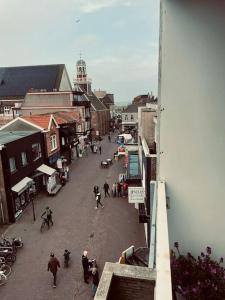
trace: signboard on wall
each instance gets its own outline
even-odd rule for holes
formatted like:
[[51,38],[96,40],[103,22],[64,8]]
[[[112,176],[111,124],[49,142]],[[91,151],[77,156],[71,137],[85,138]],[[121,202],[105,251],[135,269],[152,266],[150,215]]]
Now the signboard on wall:
[[128,187],[128,202],[131,203],[144,203],[145,193],[144,188],[142,187]]

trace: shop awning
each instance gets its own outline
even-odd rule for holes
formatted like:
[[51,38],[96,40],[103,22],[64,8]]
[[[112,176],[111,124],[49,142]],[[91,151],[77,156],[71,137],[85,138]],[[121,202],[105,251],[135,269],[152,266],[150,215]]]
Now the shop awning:
[[41,165],[41,166],[36,169],[41,172],[50,176],[54,174],[56,171],[56,170],[44,164]]
[[11,191],[12,189],[12,191],[17,193],[20,194],[28,188],[33,182],[33,180],[31,178],[27,177],[23,178],[22,180],[12,187]]

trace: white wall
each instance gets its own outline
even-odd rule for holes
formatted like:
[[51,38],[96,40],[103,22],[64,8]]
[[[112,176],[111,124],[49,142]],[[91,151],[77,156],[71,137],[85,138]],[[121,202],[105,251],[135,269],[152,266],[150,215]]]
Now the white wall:
[[71,87],[70,80],[67,73],[66,69],[64,68],[62,76],[60,85],[59,90],[60,91],[71,91]]
[[172,246],[174,241],[179,241],[185,251],[194,250],[195,254],[209,245],[213,247],[215,256],[223,256],[225,251],[225,116],[225,1],[199,0],[162,0],[161,23],[161,45],[159,83],[159,97],[162,110],[160,120],[160,151],[164,153],[160,154],[159,173],[159,178],[165,179],[167,186],[167,194],[170,198],[171,207],[168,211],[170,244]]
[[[138,113],[136,112],[131,113],[127,112],[129,113],[122,113],[122,122],[137,122],[138,120]],[[131,119],[131,114],[133,117],[133,119]],[[127,119],[124,117],[127,116]]]

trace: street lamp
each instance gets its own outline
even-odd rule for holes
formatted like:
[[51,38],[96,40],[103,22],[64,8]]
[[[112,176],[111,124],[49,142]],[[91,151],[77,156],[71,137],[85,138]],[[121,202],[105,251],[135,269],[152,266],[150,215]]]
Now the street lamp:
[[33,221],[37,220],[36,219],[35,212],[34,203],[33,199],[34,201],[34,195],[32,186],[30,186],[29,191],[29,199],[31,200],[32,206],[33,217]]

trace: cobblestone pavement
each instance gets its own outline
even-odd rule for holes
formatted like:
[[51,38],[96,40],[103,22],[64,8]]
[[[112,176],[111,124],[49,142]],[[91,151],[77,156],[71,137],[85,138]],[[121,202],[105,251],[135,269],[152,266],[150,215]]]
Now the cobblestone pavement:
[[[93,192],[93,185],[97,184],[102,187],[106,179],[110,185],[118,178],[118,174],[124,172],[121,162],[114,162],[109,169],[100,169],[100,160],[112,157],[117,145],[110,142],[105,138],[102,142],[102,155],[89,153],[88,157],[81,158],[73,162],[70,168],[70,180],[55,197],[49,197],[45,195],[35,198],[36,223],[32,219],[32,210],[30,205],[18,222],[8,227],[6,231],[9,236],[22,236],[24,243],[24,247],[18,250],[17,259],[12,269],[12,273],[6,285],[0,287],[0,300],[71,300],[75,299],[86,300],[91,299],[91,284],[87,285],[83,281],[81,258],[83,250],[87,249],[89,253],[89,258],[96,258],[101,273],[106,261],[115,262],[119,259],[121,252],[131,245],[140,246],[145,246],[144,231],[143,224],[138,224],[138,211],[128,203],[126,198],[103,198],[105,208],[96,210]],[[61,262],[61,267],[58,272],[57,289],[52,289],[52,274],[47,271],[47,263],[52,250]],[[40,216],[47,204],[53,211],[54,226],[40,234]],[[68,248],[71,252],[71,260],[69,269],[63,269],[63,250]]]

